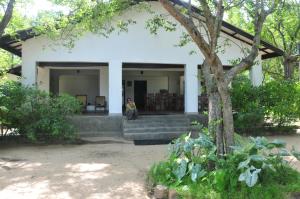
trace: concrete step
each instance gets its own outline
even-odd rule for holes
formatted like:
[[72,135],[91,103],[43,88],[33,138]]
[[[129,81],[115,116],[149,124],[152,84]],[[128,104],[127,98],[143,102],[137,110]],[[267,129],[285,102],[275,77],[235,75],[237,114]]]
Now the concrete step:
[[179,127],[155,127],[139,128],[131,128],[123,129],[123,132],[124,134],[129,133],[138,133],[145,134],[155,132],[170,132],[174,131],[174,132],[178,131],[185,132],[189,131],[189,127],[187,126],[181,126]]
[[186,118],[148,118],[150,119],[145,118],[141,119],[139,118],[135,120],[129,120],[125,119],[124,122],[130,124],[139,122],[140,123],[157,122],[187,122],[190,120]]
[[172,140],[177,138],[184,134],[186,132],[179,131],[177,132],[174,131],[170,132],[160,132],[142,133],[128,133],[124,134],[124,138],[126,139],[133,140]]
[[123,118],[123,135],[126,139],[137,140],[171,140],[177,138],[181,135],[190,131],[190,120],[187,116],[183,115],[157,115],[153,116],[140,116],[135,120],[128,120],[125,118]]
[[144,123],[140,124],[140,123],[123,124],[123,128],[125,129],[130,128],[139,128],[156,127],[173,127],[188,126],[190,125],[189,122],[163,122],[159,123],[154,122],[150,122],[148,123]]
[[[150,116],[146,115],[148,116],[138,116],[137,120],[161,120],[163,118],[165,120],[181,120],[188,119],[188,117],[184,115],[148,115]],[[136,121],[134,120],[127,120],[130,121]]]

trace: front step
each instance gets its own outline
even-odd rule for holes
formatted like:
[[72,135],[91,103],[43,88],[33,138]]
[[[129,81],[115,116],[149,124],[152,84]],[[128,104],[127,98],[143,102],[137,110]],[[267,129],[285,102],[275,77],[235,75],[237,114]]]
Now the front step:
[[123,120],[123,135],[126,139],[135,140],[171,140],[177,138],[181,135],[190,131],[190,120],[187,116],[183,115],[162,115],[158,116],[139,116],[137,120],[127,120],[125,117]]

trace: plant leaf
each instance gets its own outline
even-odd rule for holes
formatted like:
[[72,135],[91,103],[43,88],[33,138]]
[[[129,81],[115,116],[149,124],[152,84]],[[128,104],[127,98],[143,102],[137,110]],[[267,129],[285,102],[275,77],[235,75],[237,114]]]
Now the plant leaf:
[[175,176],[176,176],[178,180],[180,180],[185,176],[187,168],[187,163],[185,159],[181,159],[179,164],[173,172]]
[[206,173],[206,171],[202,169],[200,164],[195,164],[192,169],[191,172],[191,178],[193,182],[196,182],[198,178],[199,178],[203,177]]
[[251,159],[249,158],[244,161],[239,163],[238,169],[247,168],[249,167],[249,164]]
[[258,175],[261,171],[261,169],[256,169],[255,167],[251,166],[251,168],[248,168],[245,172],[241,173],[239,177],[239,181],[244,181],[247,185],[248,187],[252,187],[257,183],[258,179]]

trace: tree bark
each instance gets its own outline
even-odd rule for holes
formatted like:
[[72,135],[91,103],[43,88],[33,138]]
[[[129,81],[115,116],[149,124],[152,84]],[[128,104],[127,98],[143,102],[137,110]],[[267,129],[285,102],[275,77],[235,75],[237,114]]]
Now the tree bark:
[[220,90],[220,86],[218,86],[220,95],[222,100],[222,109],[223,119],[224,133],[225,147],[224,145],[225,151],[225,153],[229,153],[233,150],[232,149],[231,147],[234,146],[234,123],[232,109],[232,104],[230,95],[228,87],[222,86]]
[[284,74],[284,78],[287,80],[291,80],[293,79],[294,71],[294,65],[297,59],[296,60],[295,56],[285,55],[283,57]]
[[225,154],[224,147],[223,127],[222,116],[221,104],[221,100],[220,96],[218,92],[210,92],[212,93],[208,94],[209,104],[208,111],[209,109],[209,124],[211,125],[210,127],[214,133],[215,135],[215,140],[217,148],[217,153],[220,157],[221,156]]
[[2,36],[5,30],[5,29],[10,21],[12,17],[14,5],[15,4],[15,0],[10,0],[8,3],[7,7],[5,11],[5,13],[0,23],[0,36]]
[[224,155],[225,151],[224,150],[224,144],[222,114],[221,98],[218,92],[218,91],[215,80],[212,74],[211,73],[210,68],[207,62],[205,60],[202,66],[202,73],[204,77],[207,93],[208,97],[208,101],[209,125],[210,130],[214,133],[214,136],[217,148],[217,153],[219,156]]

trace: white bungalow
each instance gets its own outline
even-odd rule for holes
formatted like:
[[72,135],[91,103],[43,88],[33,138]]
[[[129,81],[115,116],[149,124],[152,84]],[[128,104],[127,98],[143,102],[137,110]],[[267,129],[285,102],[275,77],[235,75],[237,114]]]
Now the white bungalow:
[[[182,34],[186,30],[178,24],[176,32],[166,32],[162,30],[156,35],[151,34],[145,27],[145,22],[155,14],[168,14],[158,2],[149,2],[154,14],[132,10],[121,16],[134,19],[137,23],[129,26],[128,32],[112,34],[107,38],[91,33],[87,33],[75,42],[74,48],[70,50],[62,46],[57,46],[53,49],[54,42],[44,35],[34,35],[32,30],[18,31],[19,41],[15,37],[5,36],[0,39],[0,47],[21,57],[22,61],[22,83],[26,85],[37,85],[40,89],[58,94],[63,93],[68,93],[72,95],[87,95],[88,109],[93,110],[96,96],[105,96],[107,103],[107,109],[110,116],[122,115],[125,98],[132,98],[140,110],[153,113],[162,111],[177,112],[181,111],[187,114],[198,114],[199,108],[198,99],[201,94],[202,85],[199,73],[203,60],[203,56],[196,46],[192,43],[184,47],[176,47]],[[228,42],[223,53],[219,54],[223,63],[229,68],[232,60],[243,57],[242,48],[249,48],[252,42],[253,36],[224,21],[220,42]],[[256,64],[250,71],[250,79],[254,85],[260,85],[263,79],[261,61],[270,58],[282,55],[281,50],[263,41]],[[164,104],[162,99],[156,96],[163,93],[173,96],[173,101],[168,98],[168,103]],[[192,56],[190,51],[196,51]],[[170,17],[170,20],[176,21]]]

